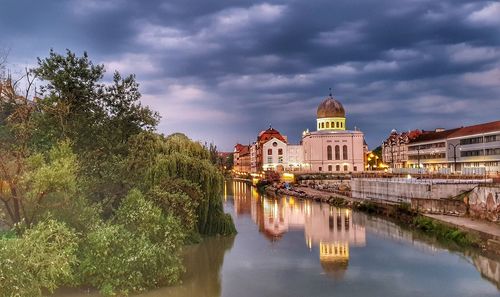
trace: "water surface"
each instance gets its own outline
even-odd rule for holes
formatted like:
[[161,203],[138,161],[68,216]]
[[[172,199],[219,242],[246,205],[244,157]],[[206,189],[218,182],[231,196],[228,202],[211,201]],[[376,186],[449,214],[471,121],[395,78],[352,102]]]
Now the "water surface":
[[[178,297],[182,296],[219,297],[289,296],[294,297],[323,296],[472,296],[500,296],[500,262],[469,251],[452,251],[428,238],[397,225],[389,221],[346,209],[340,209],[324,204],[287,197],[276,199],[260,196],[255,189],[244,183],[228,181],[225,186],[224,201],[226,210],[233,216],[238,232],[234,238],[211,238],[198,245],[188,247],[184,255],[187,272],[181,285],[159,289],[138,295],[142,297]],[[79,290],[59,291],[55,296],[99,296],[95,293],[86,293]]]

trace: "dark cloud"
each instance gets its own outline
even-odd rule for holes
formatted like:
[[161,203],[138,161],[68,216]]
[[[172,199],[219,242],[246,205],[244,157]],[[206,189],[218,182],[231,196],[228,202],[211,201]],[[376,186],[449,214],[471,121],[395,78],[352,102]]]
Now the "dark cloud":
[[453,127],[498,119],[500,108],[500,8],[499,2],[479,1],[386,0],[376,1],[242,1],[226,0],[196,1],[192,0],[160,1],[92,0],[36,1],[17,0],[4,2],[0,11],[0,47],[11,48],[9,60],[13,68],[34,64],[36,56],[45,56],[50,48],[61,51],[67,48],[80,52],[87,49],[94,60],[106,64],[109,72],[117,69],[125,73],[136,73],[142,87],[144,102],[159,110],[164,117],[159,129],[164,133],[182,131],[197,139],[215,142],[228,151],[237,140],[245,143],[253,140],[258,132],[271,124],[297,143],[303,129],[315,127],[315,108],[332,86],[346,108],[349,128],[357,127],[364,131],[369,145],[375,148],[392,128],[403,130],[418,128]]

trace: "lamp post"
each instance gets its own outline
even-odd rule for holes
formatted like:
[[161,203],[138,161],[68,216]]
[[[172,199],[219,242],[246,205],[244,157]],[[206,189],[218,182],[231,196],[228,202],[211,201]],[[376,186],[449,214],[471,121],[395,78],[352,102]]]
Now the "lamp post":
[[449,143],[449,146],[453,147],[454,156],[453,154],[454,162],[454,172],[456,172],[456,150],[459,145],[459,143],[455,144],[453,144]]

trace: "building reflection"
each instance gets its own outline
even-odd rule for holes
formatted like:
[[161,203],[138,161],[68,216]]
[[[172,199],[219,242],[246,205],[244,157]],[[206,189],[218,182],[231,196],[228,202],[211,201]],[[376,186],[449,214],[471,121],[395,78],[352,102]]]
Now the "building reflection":
[[305,243],[308,248],[318,247],[321,266],[328,275],[338,278],[343,276],[348,266],[350,247],[365,246],[366,242],[364,216],[358,213],[354,213],[348,209],[342,209],[327,205],[304,200],[298,200],[292,197],[272,198],[260,197],[256,190],[239,182],[233,182],[234,198],[234,207],[236,215],[250,213],[253,220],[258,226],[261,233],[272,242],[280,240],[285,233],[294,230],[304,230]]

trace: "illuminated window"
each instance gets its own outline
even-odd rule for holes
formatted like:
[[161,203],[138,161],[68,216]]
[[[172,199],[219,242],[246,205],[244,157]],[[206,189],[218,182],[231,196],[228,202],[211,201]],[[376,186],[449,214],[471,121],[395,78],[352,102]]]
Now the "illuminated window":
[[334,128],[334,122],[331,122],[331,127]]
[[348,171],[348,165],[344,165],[344,171]]
[[343,145],[343,160],[347,160],[348,158],[348,152],[347,145]]
[[321,128],[324,128],[324,123],[325,122],[321,123]]
[[272,163],[272,157],[268,157],[267,159],[267,163]]
[[327,158],[328,160],[332,160],[332,147],[333,146],[329,145],[327,147]]
[[336,122],[336,128],[339,128],[340,127],[339,122]]
[[329,128],[329,124],[331,123],[327,122],[326,123],[326,128]]
[[267,153],[268,155],[272,155],[272,149],[270,149],[272,148],[268,149]]
[[340,160],[340,147],[341,146],[337,145],[335,147],[335,160]]

